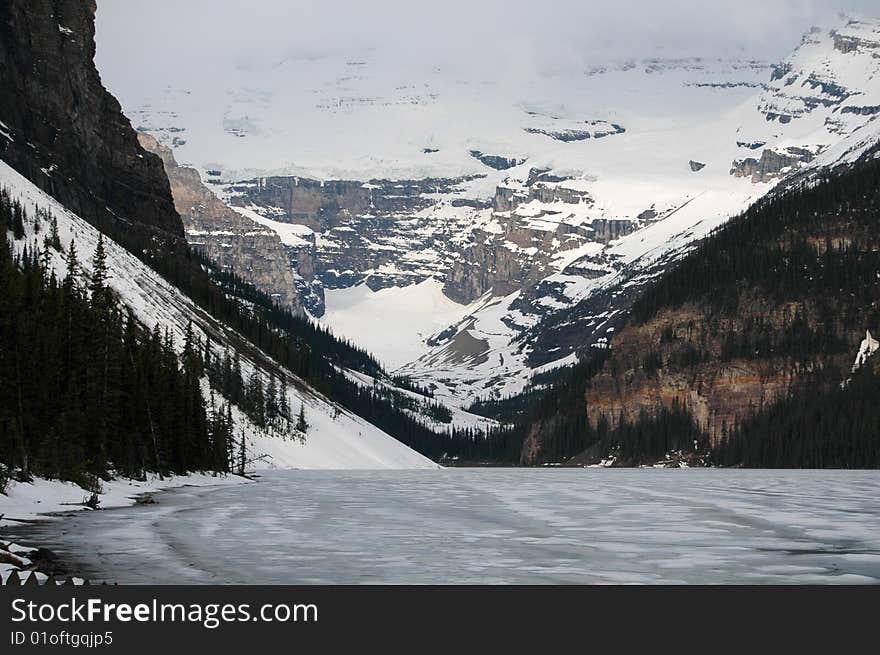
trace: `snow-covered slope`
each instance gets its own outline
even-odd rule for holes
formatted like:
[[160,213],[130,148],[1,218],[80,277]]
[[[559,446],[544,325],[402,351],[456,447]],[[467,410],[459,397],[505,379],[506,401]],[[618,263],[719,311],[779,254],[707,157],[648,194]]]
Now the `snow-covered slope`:
[[[267,456],[257,462],[256,466],[290,468],[430,468],[436,465],[380,430],[319,395],[283,367],[277,367],[284,377],[290,406],[296,409],[303,405],[310,426],[305,443],[259,432],[237,408],[234,415],[237,436],[242,430],[247,436],[249,457]],[[241,337],[213,319],[146,265],[112,241],[105,239],[108,265],[111,274],[110,285],[126,305],[132,308],[140,322],[150,329],[156,325],[171,331],[177,344],[182,345],[188,322],[192,321],[194,331],[203,335],[210,334],[215,343],[241,348],[245,342]],[[19,198],[32,218],[38,208],[50,211],[57,219],[60,238],[65,248],[74,240],[84,271],[88,276],[99,233],[95,228],[63,207],[0,160],[0,187],[9,189],[13,198]],[[256,355],[252,347],[241,351],[242,367],[245,377],[271,360],[263,354]],[[27,234],[24,239],[12,242],[17,249],[38,243],[33,221],[26,226]],[[61,277],[64,271],[63,254],[51,251],[51,265]]]
[[327,310],[320,320],[338,336],[351,340],[374,354],[393,370],[423,355],[425,340],[435,333],[460,320],[468,309],[444,296],[441,283],[435,279],[428,279],[420,283],[402,287],[391,287],[374,291],[365,285],[326,291]]

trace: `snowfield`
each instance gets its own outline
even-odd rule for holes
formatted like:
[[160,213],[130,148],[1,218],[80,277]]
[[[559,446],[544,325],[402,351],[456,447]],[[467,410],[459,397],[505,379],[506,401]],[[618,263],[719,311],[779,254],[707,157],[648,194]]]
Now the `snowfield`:
[[395,370],[422,355],[427,349],[426,341],[431,335],[460,320],[470,308],[456,303],[442,293],[442,283],[433,278],[420,283],[404,287],[390,287],[374,292],[365,285],[325,291],[326,313],[319,319],[338,336],[346,338],[371,352],[390,370]]

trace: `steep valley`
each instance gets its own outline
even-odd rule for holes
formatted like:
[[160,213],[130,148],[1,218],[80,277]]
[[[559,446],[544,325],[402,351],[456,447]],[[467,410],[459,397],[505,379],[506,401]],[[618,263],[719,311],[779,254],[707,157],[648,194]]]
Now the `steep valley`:
[[[241,215],[279,234],[294,274],[295,293],[308,314],[358,344],[357,320],[334,325],[330,317],[352,309],[326,306],[327,291],[363,288],[362,295],[382,291],[391,324],[395,297],[402,304],[429,279],[441,283],[445,296],[462,307],[446,326],[419,334],[420,352],[397,370],[451,404],[465,406],[475,399],[500,398],[523,391],[534,377],[573,363],[593,346],[607,345],[643,286],[719,225],[795,177],[855,158],[876,139],[880,76],[876,55],[880,31],[877,21],[850,20],[834,30],[812,29],[791,56],[775,66],[753,60],[655,59],[537,75],[513,90],[492,79],[473,89],[441,69],[424,73],[425,92],[410,104],[393,102],[397,90],[384,86],[400,72],[370,61],[287,62],[282,69],[251,74],[235,70],[224,83],[236,91],[226,113],[248,113],[232,134],[203,107],[192,106],[193,89],[143,90],[142,99],[125,107],[141,127],[200,172],[208,187]],[[283,89],[274,80],[301,73],[304,80],[324,80],[320,93],[388,99],[388,103],[307,102],[303,90]],[[399,362],[394,343],[367,336],[379,360]],[[217,251],[226,236],[201,229],[189,238]],[[223,264],[245,272],[252,252],[232,250]],[[463,120],[445,122],[442,134],[432,124],[438,106]],[[326,120],[332,120],[340,138],[315,142]],[[390,121],[401,131],[400,137],[383,143],[376,140]],[[295,125],[277,111],[286,101],[300,109]],[[221,90],[200,89],[210,98]]]

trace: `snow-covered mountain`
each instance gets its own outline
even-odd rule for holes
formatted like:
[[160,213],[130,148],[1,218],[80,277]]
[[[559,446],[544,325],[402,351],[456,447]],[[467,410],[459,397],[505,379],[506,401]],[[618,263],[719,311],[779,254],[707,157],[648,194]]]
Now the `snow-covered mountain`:
[[[314,391],[298,378],[247,343],[244,338],[214,319],[152,269],[110,239],[105,238],[109,283],[122,302],[133,310],[138,320],[149,329],[158,326],[162,330],[169,330],[178,347],[182,348],[187,327],[191,320],[194,333],[201,338],[208,336],[222,348],[228,347],[241,353],[243,375],[250,376],[255,369],[268,377],[267,366],[280,377],[291,407],[303,407],[311,425],[304,443],[295,437],[257,428],[236,406],[232,408],[236,434],[245,436],[248,454],[257,468],[377,469],[388,468],[434,468],[435,464],[377,428]],[[38,209],[48,212],[57,219],[58,231],[62,244],[75,243],[85,275],[90,275],[92,260],[100,232],[87,222],[69,211],[5,163],[0,160],[0,187],[9,191],[12,199],[20,201],[29,217],[36,217]],[[16,251],[39,246],[41,239],[35,231],[35,221],[31,218],[25,226],[25,238],[9,241]],[[49,248],[49,266],[62,278],[65,268],[64,255]]]
[[687,247],[791,176],[855,157],[880,134],[880,21],[850,21],[833,31],[813,29],[790,57],[777,66],[751,60],[684,59],[627,61],[586,69],[528,73],[515,80],[462,78],[441,67],[389,67],[380,59],[291,58],[268,66],[235,68],[218,87],[216,79],[142,89],[140,97],[121,100],[134,124],[172,148],[178,160],[193,165],[234,208],[278,232],[297,271],[303,304],[338,333],[370,348],[378,357],[453,404],[520,391],[533,375],[574,361],[579,348],[607,343],[631,293]]

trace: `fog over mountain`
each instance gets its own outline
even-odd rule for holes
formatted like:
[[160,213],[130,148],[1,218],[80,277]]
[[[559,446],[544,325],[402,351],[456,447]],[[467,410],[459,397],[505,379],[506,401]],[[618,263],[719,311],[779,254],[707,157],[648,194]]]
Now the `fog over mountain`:
[[[699,56],[782,58],[796,46],[803,32],[813,25],[829,26],[839,21],[839,14],[871,13],[873,3],[868,0],[804,1],[727,0],[709,3],[687,0],[659,3],[640,0],[609,2],[558,0],[548,5],[521,0],[451,0],[428,11],[422,3],[382,0],[368,3],[346,0],[332,2],[265,0],[242,2],[235,0],[154,1],[118,0],[98,4],[98,64],[108,86],[125,100],[136,101],[144,81],[172,75],[177,80],[223,74],[223,67],[230,65],[245,69],[272,67],[288,59],[308,59],[344,54],[395,58],[400,65],[424,62],[514,75],[534,66],[549,69],[631,58]],[[136,20],[138,30],[154,38],[131,40],[132,21]]]

